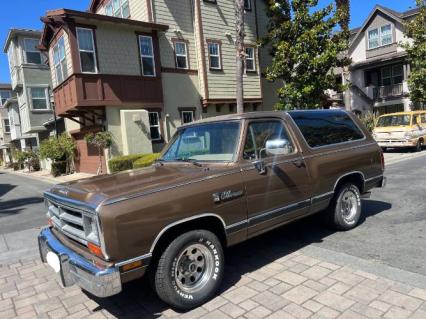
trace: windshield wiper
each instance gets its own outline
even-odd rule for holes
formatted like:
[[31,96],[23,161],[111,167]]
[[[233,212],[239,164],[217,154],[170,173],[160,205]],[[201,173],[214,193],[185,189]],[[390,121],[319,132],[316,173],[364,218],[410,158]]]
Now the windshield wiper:
[[198,167],[202,167],[202,165],[196,160],[191,158],[187,158],[181,157],[183,158],[177,158],[174,160],[179,161],[190,163],[191,163],[196,166]]

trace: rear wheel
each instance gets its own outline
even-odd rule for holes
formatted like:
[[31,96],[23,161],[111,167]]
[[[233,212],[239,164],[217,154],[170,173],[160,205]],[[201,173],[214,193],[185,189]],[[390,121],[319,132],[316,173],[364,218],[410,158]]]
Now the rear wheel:
[[335,228],[342,230],[348,230],[356,227],[359,221],[361,213],[361,197],[360,192],[357,186],[351,183],[347,183],[339,187],[327,211],[328,217],[328,223]]
[[159,297],[165,302],[177,308],[186,310],[193,308],[209,300],[216,292],[222,280],[224,269],[224,258],[222,246],[216,235],[209,231],[203,230],[198,230],[185,233],[173,240],[163,253],[160,259],[155,273],[154,286]]

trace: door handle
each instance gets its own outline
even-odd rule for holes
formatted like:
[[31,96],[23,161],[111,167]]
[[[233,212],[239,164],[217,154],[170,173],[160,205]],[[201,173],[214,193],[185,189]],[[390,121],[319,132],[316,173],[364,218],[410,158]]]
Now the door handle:
[[298,168],[306,167],[305,162],[302,160],[297,160],[292,163]]

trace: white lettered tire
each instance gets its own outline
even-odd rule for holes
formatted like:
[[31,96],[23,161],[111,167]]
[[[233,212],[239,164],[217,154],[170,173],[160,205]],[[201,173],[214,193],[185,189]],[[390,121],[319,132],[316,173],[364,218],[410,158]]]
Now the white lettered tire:
[[361,195],[359,190],[357,186],[351,183],[347,183],[342,185],[338,188],[336,193],[327,211],[328,215],[328,223],[333,227],[339,230],[348,230],[353,228],[358,225],[361,214]]
[[209,231],[205,230],[194,230],[183,234],[173,240],[163,253],[159,261],[155,274],[154,286],[159,297],[165,302],[174,307],[185,310],[194,308],[204,303],[214,296],[219,287],[223,277],[224,269],[224,257],[222,245],[216,235]]

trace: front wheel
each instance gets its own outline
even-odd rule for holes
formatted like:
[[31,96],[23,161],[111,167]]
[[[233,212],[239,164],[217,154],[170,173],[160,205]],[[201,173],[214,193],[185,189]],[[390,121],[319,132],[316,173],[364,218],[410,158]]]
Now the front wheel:
[[205,230],[196,230],[182,234],[170,243],[163,253],[159,261],[155,274],[154,286],[159,297],[165,302],[177,308],[184,310],[191,309],[202,304],[211,298],[215,294],[218,289],[222,279],[224,271],[224,257],[222,245],[216,235],[209,231]]
[[357,186],[351,183],[347,183],[339,187],[327,211],[328,217],[328,221],[331,226],[340,230],[348,230],[356,227],[359,221],[361,213],[361,197],[360,192]]
[[416,144],[415,148],[415,152],[421,152],[422,150],[423,144],[421,140],[419,139]]

